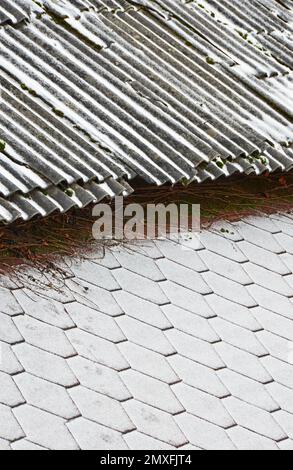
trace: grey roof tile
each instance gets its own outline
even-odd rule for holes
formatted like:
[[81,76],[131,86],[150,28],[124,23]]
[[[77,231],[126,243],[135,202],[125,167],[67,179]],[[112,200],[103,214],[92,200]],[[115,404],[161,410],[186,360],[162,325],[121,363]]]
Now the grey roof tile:
[[0,313],[1,328],[0,333],[0,340],[5,342],[9,344],[15,344],[19,343],[23,341],[23,338],[21,334],[15,325],[13,319],[9,316],[5,314]]
[[128,370],[121,374],[123,380],[135,399],[146,404],[154,407],[173,415],[186,411],[176,396],[178,395],[173,393],[172,389],[165,383],[157,379],[152,378],[139,372],[132,370]]
[[[40,302],[41,305],[43,301],[52,301],[55,305],[74,301],[74,298],[72,294],[65,284],[65,279],[68,274],[69,276],[65,263],[60,262],[59,269],[60,267],[62,275],[58,276],[51,272],[44,273],[35,267],[20,267],[18,273],[18,281],[16,278],[17,285],[13,291],[14,296],[18,299],[18,290],[21,289],[24,294],[28,295],[30,301],[32,301],[32,304],[27,303],[33,308],[34,302]],[[24,303],[23,311],[25,312],[26,304]],[[19,299],[24,299],[20,294]]]
[[[223,383],[227,388],[232,396],[237,398],[249,404],[253,405],[262,409],[266,411],[271,412],[275,411],[279,409],[279,405],[274,401],[266,389],[264,385],[255,380],[250,379],[240,374],[228,369],[223,370],[218,372],[218,376]],[[267,386],[270,387],[270,384]]]
[[245,219],[246,223],[262,230],[268,231],[269,232],[273,234],[277,233],[281,231],[279,224],[275,223],[273,219],[271,219],[268,217],[260,217],[250,216]]
[[119,402],[111,398],[80,386],[69,389],[69,394],[78,407],[81,412],[83,417],[91,420],[115,430],[124,433],[135,429],[135,427],[127,415]]
[[166,335],[170,341],[179,353],[183,356],[191,359],[203,365],[205,365],[215,370],[222,369],[225,365],[216,352],[214,346],[204,341],[198,339],[174,329],[166,332]]
[[194,446],[191,444],[187,444],[183,446],[180,448],[183,450],[189,451],[187,450],[198,451],[203,450],[198,447]]
[[13,295],[8,289],[0,288],[0,311],[8,315],[14,316],[24,312],[23,311],[21,307]]
[[134,343],[161,354],[167,356],[175,353],[175,349],[172,346],[168,339],[162,331],[158,329],[147,324],[129,317],[123,316],[116,320],[120,327],[129,340]]
[[8,441],[3,439],[0,439],[0,450],[3,451],[7,451],[11,450],[11,448]]
[[257,337],[262,343],[270,354],[270,356],[274,357],[283,361],[291,363],[292,361],[290,356],[291,350],[293,348],[292,343],[285,339],[270,332],[266,331],[262,331],[257,333]]
[[254,282],[256,284],[260,286],[273,291],[285,297],[293,297],[293,288],[289,286],[284,277],[279,274],[276,274],[264,268],[254,265],[256,264],[246,263],[245,265],[245,269],[251,278]]
[[159,249],[164,257],[174,262],[186,267],[194,270],[198,272],[203,272],[207,270],[207,268],[202,261],[201,258],[197,252],[191,249],[180,249],[180,245],[170,240],[157,240],[156,244]]
[[178,307],[199,315],[205,318],[211,318],[215,316],[215,314],[209,306],[206,300],[207,297],[203,297],[203,296],[195,292],[178,285],[170,281],[167,281],[160,284],[161,288],[169,299],[169,303],[170,303]]
[[25,339],[26,343],[49,352],[60,356],[66,358],[76,354],[76,352],[62,330],[56,327],[47,324],[28,316],[19,316],[14,319],[14,321],[17,327]]
[[222,236],[208,231],[201,233],[200,239],[206,248],[208,250],[212,252],[222,256],[230,260],[235,261],[238,263],[243,263],[248,261],[247,257],[240,251],[237,244]]
[[28,344],[22,344],[14,347],[14,352],[24,368],[28,372],[39,377],[65,387],[69,387],[77,384],[77,379],[67,365],[65,359],[32,346]]
[[236,303],[232,302],[217,295],[208,296],[207,300],[209,304],[217,316],[231,323],[242,327],[254,332],[254,331],[258,331],[262,328],[260,323],[256,320],[252,313],[256,309],[249,309]]
[[291,287],[289,288],[293,288],[293,274],[290,274],[285,277],[286,283]]
[[249,308],[257,306],[256,302],[254,300],[251,296],[246,288],[239,284],[235,282],[222,277],[212,272],[208,272],[203,274],[205,280],[211,288],[213,292],[221,297]]
[[96,254],[95,252],[90,253],[87,255],[91,260],[100,265],[109,269],[116,269],[120,267],[121,267],[121,265],[115,257],[113,253],[112,252],[111,248],[107,249],[106,249],[104,253],[100,253]]
[[27,405],[15,408],[14,413],[18,421],[24,430],[26,435],[27,439],[41,446],[47,447],[53,450],[61,450],[65,448],[69,450],[77,450],[79,449],[77,444],[69,432],[66,427],[66,421],[63,419],[34,407]]
[[256,285],[252,285],[247,288],[250,293],[256,300],[259,306],[263,307],[263,308],[274,312],[289,319],[293,319],[292,302],[292,298],[288,299],[288,298]]
[[278,412],[273,415],[265,411],[248,404],[234,397],[229,397],[225,400],[224,404],[226,408],[235,420],[237,424],[249,430],[273,440],[278,441],[285,439],[287,436],[274,419]]
[[132,396],[130,392],[125,385],[120,376],[119,373],[111,368],[93,362],[78,356],[68,359],[68,364],[75,374],[81,384],[85,387],[97,392],[108,396],[119,401],[124,401],[131,398]]
[[211,423],[209,423],[205,420],[200,419],[187,413],[177,416],[175,419],[178,424],[184,431],[191,444],[199,447],[205,450],[235,450],[235,447],[224,429]]
[[25,314],[36,319],[62,329],[66,329],[70,328],[74,326],[74,324],[66,312],[64,307],[61,302],[59,302],[49,299],[45,299],[40,296],[36,295],[32,292],[24,289],[14,292],[14,295],[24,310]]
[[199,274],[195,271],[184,267],[172,261],[165,259],[157,261],[157,264],[168,280],[179,285],[194,291],[200,294],[204,295],[212,293],[212,291],[203,278],[201,274]]
[[200,254],[200,256],[204,262],[208,267],[210,271],[243,285],[248,285],[252,283],[252,281],[248,274],[246,273],[241,264],[230,260],[224,257],[211,252],[207,250],[203,250]]
[[293,440],[293,415],[284,411],[281,410],[273,414],[274,418],[284,430],[289,438]]
[[14,441],[21,438],[25,436],[23,431],[21,427],[18,423],[14,416],[10,407],[0,404],[0,438],[4,439],[8,441]]
[[85,261],[79,264],[71,265],[70,269],[71,269],[76,277],[81,279],[89,283],[102,288],[109,291],[114,291],[120,288],[109,270],[95,263],[89,261]]
[[166,315],[164,315],[163,310],[156,304],[152,303],[134,295],[127,292],[121,290],[112,294],[116,300],[125,314],[138,320],[163,330],[170,328],[172,326]]
[[33,376],[32,374],[24,373],[16,376],[14,379],[19,389],[22,393],[25,399],[27,404],[34,406],[34,407],[61,417],[67,420],[73,419],[80,414],[74,403],[73,403],[64,387],[57,385]]
[[6,343],[0,341],[0,354],[1,352],[0,369],[1,371],[9,374],[12,375],[23,371],[23,368],[14,353],[11,346]]
[[67,332],[67,336],[79,355],[94,362],[113,368],[115,370],[120,371],[128,368],[129,366],[127,362],[120,352],[116,345],[111,342],[78,329],[74,329]]
[[88,283],[81,281],[72,280],[68,280],[66,283],[71,290],[73,294],[75,299],[80,303],[89,307],[89,308],[93,308],[114,317],[122,314],[123,312],[115,300],[112,294],[106,290],[100,288]]
[[265,330],[287,339],[289,341],[293,341],[293,326],[290,320],[276,313],[266,310],[261,307],[253,308],[253,314]]
[[292,257],[290,254],[286,253],[285,253],[279,258],[281,258],[281,262],[282,262],[287,266],[288,270],[288,272],[284,274],[288,274],[292,275],[293,270],[293,266]]
[[257,338],[255,334],[246,329],[235,325],[220,318],[215,318],[210,320],[210,324],[224,342],[232,345],[250,353],[258,357],[261,357],[268,354],[267,350]]
[[293,373],[292,366],[275,358],[269,356],[262,359],[262,363],[271,375],[276,382],[289,388],[293,390]]
[[182,379],[184,383],[191,386],[215,396],[219,398],[223,398],[229,395],[230,393],[223,383],[218,377],[215,371],[208,367],[204,366],[184,357],[179,354],[176,354],[168,359],[169,362],[178,375]]
[[116,280],[119,284],[121,288],[127,292],[159,305],[163,305],[169,301],[162,291],[159,284],[153,281],[133,273],[123,268],[124,269],[115,270],[113,274]]
[[240,230],[239,232],[233,224],[234,223],[227,221],[229,220],[220,220],[212,223],[210,228],[210,232],[215,233],[213,234],[218,235],[224,237],[224,238],[234,242],[238,242],[243,240],[243,235],[242,237]]
[[152,259],[132,251],[130,248],[127,250],[120,249],[115,251],[115,257],[123,267],[134,273],[135,273],[157,282],[165,280],[165,277],[155,264]]
[[226,429],[235,425],[234,421],[224,407],[222,401],[213,396],[182,383],[172,386],[172,388],[178,398],[184,406],[187,412],[200,418],[217,425]]
[[240,222],[235,225],[241,232],[245,240],[261,248],[263,248],[270,252],[277,254],[284,252],[284,250],[280,244],[276,240],[272,234],[258,228],[252,226],[244,222]]
[[293,414],[293,391],[290,389],[286,387],[275,382],[272,383],[267,385],[266,387],[271,396],[278,402],[283,411]]
[[206,320],[197,314],[191,313],[178,307],[172,305],[168,305],[162,308],[164,312],[171,323],[176,329],[182,332],[211,343],[215,343],[220,341],[220,337]]
[[160,441],[137,431],[135,431],[125,435],[124,438],[130,449],[141,450],[169,450],[176,449],[176,447],[169,445],[162,441]]
[[12,407],[17,406],[25,402],[25,401],[10,375],[0,372],[0,403]]
[[282,247],[286,252],[292,255],[293,253],[293,242],[292,237],[289,236],[284,233],[280,233],[275,235],[275,238]]
[[21,439],[17,441],[12,443],[11,444],[11,448],[16,451],[42,451],[49,450],[45,448],[29,441],[30,440],[25,439]]
[[181,240],[175,240],[178,245],[179,248],[184,250],[185,251],[190,252],[190,250],[197,252],[203,250],[204,248],[203,244],[201,242],[201,233],[196,232],[196,233],[189,232],[185,237],[184,235],[179,239]]
[[130,365],[132,369],[136,370],[150,376],[158,379],[168,384],[171,384],[176,382],[180,379],[169,364],[164,356],[158,353],[142,347],[135,344],[130,341],[128,341],[119,345],[120,350],[126,358]]
[[215,345],[215,349],[226,365],[230,369],[233,371],[264,384],[271,382],[272,378],[271,376],[262,365],[260,359],[255,356],[235,347],[223,342]]
[[278,445],[280,449],[280,450],[287,451],[293,450],[293,440],[289,439],[286,439],[286,440],[279,442]]
[[85,306],[78,303],[73,303],[65,306],[66,310],[70,316],[74,323],[78,328],[94,335],[96,335],[115,343],[118,343],[126,339],[122,332],[115,321],[115,319],[107,315]]
[[281,275],[285,275],[290,273],[290,269],[286,265],[283,260],[284,255],[280,256],[276,255],[277,254],[271,252],[268,254],[267,250],[247,242],[243,241],[238,244],[238,246],[245,255],[250,261],[252,263],[259,266]]
[[127,450],[128,448],[121,434],[121,433],[83,418],[79,418],[70,422],[66,425],[82,450],[94,450],[98,449],[103,450]]
[[262,451],[260,450],[267,451],[278,450],[276,443],[272,440],[248,430],[240,426],[227,430],[228,435],[235,444],[238,450],[243,451]]
[[151,437],[159,439],[163,438],[164,442],[170,445],[177,447],[184,445],[188,442],[186,438],[171,415],[167,413],[147,405],[135,400],[131,400],[124,403],[124,408],[134,423],[137,428],[137,430]]
[[160,251],[157,247],[155,243],[155,240],[151,240],[147,239],[148,240],[138,240],[133,244],[131,246],[131,251],[152,259],[155,260],[162,258],[162,255]]
[[274,220],[277,225],[279,229],[279,231],[292,237],[293,235],[293,226],[292,219],[289,218],[281,214],[278,214],[274,215],[274,213],[271,217],[271,220]]

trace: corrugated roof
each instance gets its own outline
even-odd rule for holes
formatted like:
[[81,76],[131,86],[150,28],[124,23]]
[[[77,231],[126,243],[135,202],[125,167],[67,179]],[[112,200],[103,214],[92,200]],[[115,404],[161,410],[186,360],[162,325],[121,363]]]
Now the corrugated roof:
[[[185,180],[199,182],[241,172],[287,170],[292,168],[293,116],[293,39],[293,2],[266,0],[227,1],[203,0],[185,4],[178,0],[97,1],[93,0],[42,0],[43,13],[36,16],[29,0],[5,1],[6,11],[12,13],[15,2],[24,16],[10,16],[12,24],[29,17],[17,27],[7,24],[0,29],[0,59],[2,103],[0,110],[0,139],[6,143],[1,155],[0,190],[2,201],[25,195],[33,198],[37,194],[76,184],[81,188],[88,183],[102,184],[109,180],[124,181],[138,175],[149,182],[160,184]],[[14,220],[16,215],[12,214],[3,220]]]
[[45,217],[57,211],[64,213],[73,208],[83,208],[92,203],[96,203],[101,201],[105,198],[112,198],[116,196],[127,196],[133,191],[125,181],[118,182],[111,178],[105,182],[98,184],[92,181],[82,186],[76,183],[72,184],[69,189],[61,189],[57,186],[51,186],[45,191],[36,188],[27,195],[18,192],[8,199],[0,197],[0,220],[11,223],[19,219],[28,220],[36,216],[40,216]]
[[31,15],[43,12],[43,10],[38,4],[38,3],[32,0],[1,0],[0,7],[0,25],[8,23],[12,24],[16,24],[26,19],[29,19]]

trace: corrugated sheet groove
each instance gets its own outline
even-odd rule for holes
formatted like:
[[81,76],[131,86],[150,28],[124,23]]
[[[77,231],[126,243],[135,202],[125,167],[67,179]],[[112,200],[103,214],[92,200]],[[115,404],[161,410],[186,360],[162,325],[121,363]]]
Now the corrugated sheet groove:
[[[23,22],[17,27],[7,25],[0,27],[0,85],[2,96],[0,111],[0,139],[5,142],[0,173],[0,206],[5,214],[11,209],[12,218],[2,216],[7,222],[19,217],[26,218],[75,205],[82,206],[94,200],[92,192],[85,189],[87,184],[98,184],[98,193],[106,181],[111,182],[105,194],[115,195],[121,186],[114,181],[139,175],[149,182],[160,184],[182,180],[201,181],[223,177],[239,172],[262,174],[267,171],[286,170],[292,168],[292,151],[285,147],[293,142],[292,43],[293,10],[274,0],[223,1],[207,0],[184,3],[179,0],[106,0],[42,1],[41,15],[35,17],[28,5],[30,0],[17,0],[25,13],[12,23]],[[76,199],[67,205],[62,186],[71,188],[76,184]],[[58,187],[56,199],[51,194]],[[58,196],[65,203],[58,206]]]

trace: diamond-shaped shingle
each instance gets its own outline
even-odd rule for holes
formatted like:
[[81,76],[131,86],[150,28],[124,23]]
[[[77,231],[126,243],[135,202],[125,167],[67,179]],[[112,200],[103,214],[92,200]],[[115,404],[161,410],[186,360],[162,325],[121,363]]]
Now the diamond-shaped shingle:
[[135,428],[119,402],[109,397],[87,389],[81,386],[75,387],[68,391],[72,399],[82,413],[83,417],[91,420],[115,430],[122,432],[128,432]]
[[66,310],[78,328],[94,335],[99,336],[108,340],[115,343],[118,343],[126,339],[121,330],[118,326],[114,318],[78,303],[72,303],[66,306]]
[[83,418],[79,418],[69,422],[67,426],[69,430],[82,450],[116,450],[127,450],[128,448],[123,438],[122,434],[118,432]]
[[18,421],[22,427],[28,440],[40,445],[51,449],[52,450],[78,450],[79,447],[66,427],[66,420],[36,408],[28,405],[24,405],[15,409],[14,413]]
[[124,407],[126,411],[139,431],[151,437],[164,440],[168,444],[178,447],[183,445],[188,442],[186,438],[171,415],[165,412],[144,404],[135,400],[132,400],[125,403]]

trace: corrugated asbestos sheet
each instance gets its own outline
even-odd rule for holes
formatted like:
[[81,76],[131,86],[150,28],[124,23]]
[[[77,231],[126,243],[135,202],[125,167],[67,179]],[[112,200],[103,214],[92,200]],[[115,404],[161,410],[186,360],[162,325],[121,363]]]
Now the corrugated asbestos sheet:
[[293,158],[293,0],[202,0],[184,3],[179,0],[44,0],[36,3],[31,0],[0,0],[0,78],[1,96],[0,119],[0,218],[6,222],[48,214],[56,210],[64,211],[75,205],[81,207],[106,195],[127,194],[131,189],[126,182],[137,175],[152,183],[160,184],[213,179],[238,173],[291,170]]
[[0,25],[7,23],[12,24],[17,24],[22,21],[29,18],[31,14],[36,13],[42,13],[42,8],[32,0],[1,0],[0,5]]

